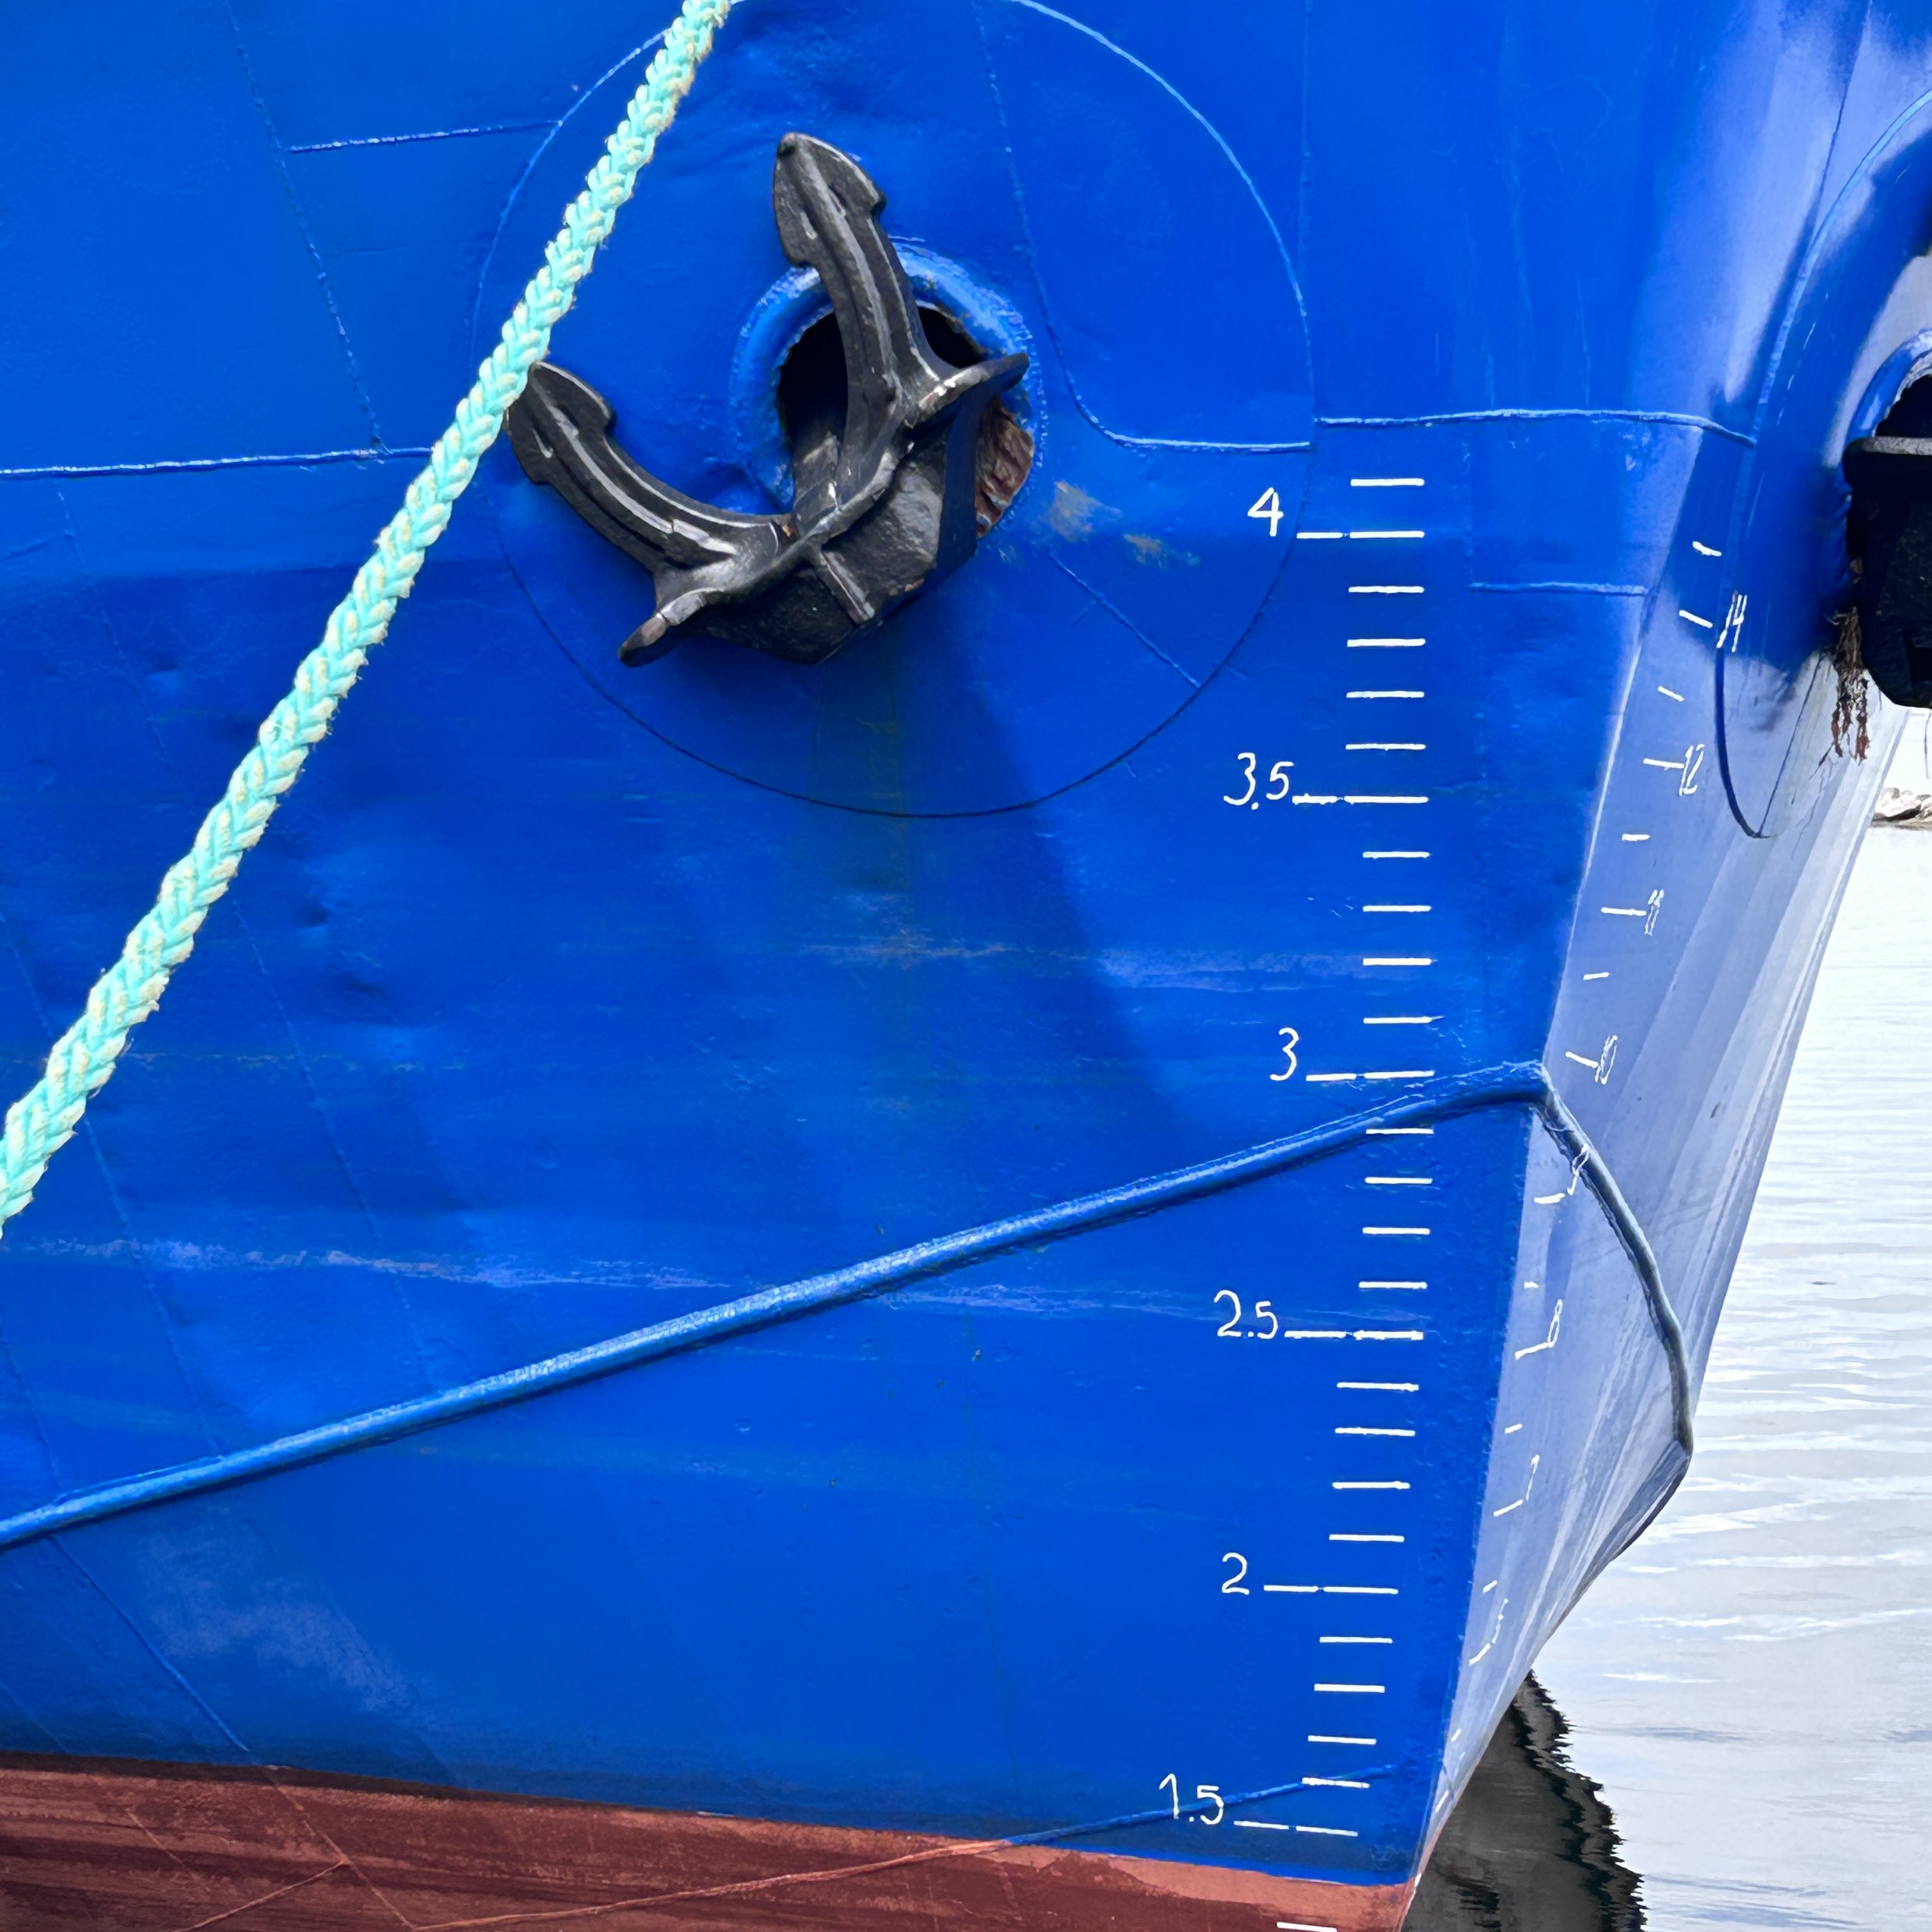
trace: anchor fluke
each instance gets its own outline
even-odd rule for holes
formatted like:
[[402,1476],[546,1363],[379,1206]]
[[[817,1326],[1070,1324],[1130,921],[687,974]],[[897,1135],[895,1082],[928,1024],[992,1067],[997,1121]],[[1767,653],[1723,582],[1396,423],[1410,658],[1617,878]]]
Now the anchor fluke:
[[689,634],[724,638],[796,662],[818,663],[882,622],[909,598],[962,566],[1010,503],[1031,463],[1031,439],[1000,400],[1028,366],[1024,355],[986,358],[958,368],[934,352],[898,254],[878,224],[885,196],[851,156],[806,135],[790,133],[779,142],[773,184],[774,217],[788,256],[816,272],[830,302],[844,359],[844,416],[824,400],[788,413],[794,484],[793,509],[767,516],[736,513],[683,496],[641,467],[613,438],[614,410],[588,382],[554,364],[538,364],[507,422],[513,448],[527,477],[554,488],[592,529],[650,571],[656,608],[620,648],[625,662],[646,662]]

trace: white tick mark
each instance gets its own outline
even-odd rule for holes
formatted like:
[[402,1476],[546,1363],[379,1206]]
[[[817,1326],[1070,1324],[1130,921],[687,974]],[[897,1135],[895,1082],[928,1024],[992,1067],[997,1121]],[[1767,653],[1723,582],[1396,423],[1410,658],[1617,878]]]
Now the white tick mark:
[[1712,621],[1681,608],[1676,614],[1682,618],[1696,626],[1708,631],[1717,628]]
[[1744,593],[1737,592],[1732,596],[1724,623],[1714,647],[1719,652],[1725,650],[1727,646],[1734,654],[1740,640],[1748,598]]
[[1520,1360],[1536,1353],[1554,1349],[1559,1339],[1563,1302],[1560,1298],[1556,1304],[1546,1337],[1543,1341],[1516,1351],[1514,1358]]
[[1694,551],[1704,556],[1714,559],[1720,557],[1723,554],[1720,550],[1707,545],[1698,540],[1693,539],[1692,546]]
[[1660,684],[1656,688],[1659,693],[1675,701],[1680,702],[1686,701],[1682,694]]
[[[1523,1496],[1511,1503],[1492,1511],[1492,1516],[1499,1517],[1525,1505],[1530,1498],[1540,1461],[1540,1455],[1533,1455],[1530,1460],[1528,1478]],[[1500,1630],[1502,1618],[1499,1608],[1496,1627]],[[1505,1607],[1508,1600],[1503,1600]]]

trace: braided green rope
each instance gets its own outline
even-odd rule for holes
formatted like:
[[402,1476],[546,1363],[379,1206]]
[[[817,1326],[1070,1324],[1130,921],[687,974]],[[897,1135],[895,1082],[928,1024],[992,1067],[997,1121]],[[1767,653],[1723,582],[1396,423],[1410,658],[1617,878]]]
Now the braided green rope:
[[300,664],[290,690],[272,712],[184,857],[166,873],[155,904],[128,935],[119,958],[92,987],[82,1015],[52,1048],[42,1078],[8,1111],[0,1148],[0,1226],[26,1208],[52,1156],[73,1136],[92,1095],[108,1080],[133,1029],[155,1011],[172,971],[188,957],[206,913],[225,891],[378,643],[467,486],[584,278],[706,55],[734,0],[686,0],[617,128],[472,387],[326,625],[322,640]]

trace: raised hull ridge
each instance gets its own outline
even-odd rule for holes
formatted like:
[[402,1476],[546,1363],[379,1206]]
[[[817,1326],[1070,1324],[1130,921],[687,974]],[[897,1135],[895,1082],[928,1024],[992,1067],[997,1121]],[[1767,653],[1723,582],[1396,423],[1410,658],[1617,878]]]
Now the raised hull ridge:
[[[974,556],[824,663],[696,636],[635,665],[616,650],[652,614],[652,576],[498,445],[378,656],[126,1061],[0,1246],[0,1897],[10,1928],[609,1923],[1395,1930],[1432,1841],[1546,1636],[1682,1478],[1694,1400],[1824,943],[1900,718],[1834,648],[1850,598],[1840,458],[1932,364],[1923,238],[1932,182],[1932,15],[1922,8],[1234,6],[1182,23],[1149,0],[922,9],[868,0],[742,0],[554,346],[656,476],[747,519],[786,502],[781,371],[826,303],[772,229],[773,152],[796,129],[862,162],[918,298],[975,352],[1028,358],[1006,394],[1031,470]],[[485,352],[650,54],[608,7],[112,4],[19,22],[8,88],[10,431],[0,491],[8,703],[0,711],[0,1056],[18,1093],[191,835]]]

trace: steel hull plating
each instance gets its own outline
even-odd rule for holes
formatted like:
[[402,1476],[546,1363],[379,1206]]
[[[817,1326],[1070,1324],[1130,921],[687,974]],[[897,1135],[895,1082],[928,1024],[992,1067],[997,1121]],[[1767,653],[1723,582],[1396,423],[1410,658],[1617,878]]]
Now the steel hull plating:
[[[1025,1924],[1393,1926],[1429,1844],[1543,1639],[1682,1474],[1672,1366],[1694,1387],[1744,1224],[1817,960],[1894,728],[1874,698],[1872,756],[1856,757],[1826,649],[1845,591],[1837,456],[1913,376],[1932,305],[1918,254],[1932,167],[1918,95],[1929,23],[1816,8],[1773,16],[1236,8],[1180,42],[1142,0],[1066,15],[1019,0],[955,12],[746,0],[558,346],[615,406],[627,446],[682,489],[750,510],[782,487],[777,369],[817,310],[770,233],[770,154],[793,125],[850,149],[880,182],[916,286],[990,353],[1024,351],[1034,472],[978,557],[871,638],[814,668],[700,640],[633,670],[614,652],[649,611],[650,580],[496,451],[386,648],[121,1075],[0,1249],[0,1892],[12,1911],[146,1927],[260,1904],[251,1924],[353,1924],[383,1896],[416,1924],[602,1906],[711,1925],[962,1916]],[[370,65],[358,22],[221,10],[42,22],[20,139],[15,259],[59,289],[58,316],[9,310],[15,430],[1,485],[10,698],[0,722],[1,1041],[20,1089],[285,680],[488,337],[639,68],[599,9],[562,6],[473,44],[478,10],[431,10],[435,59]],[[85,134],[124,87],[160,101],[148,170],[99,176]],[[904,1249],[946,1256],[745,1322],[706,1311]],[[676,1340],[461,1400],[446,1393],[688,1317]],[[1160,1179],[1300,1136],[1318,1157]],[[206,358],[212,278],[226,356]]]

